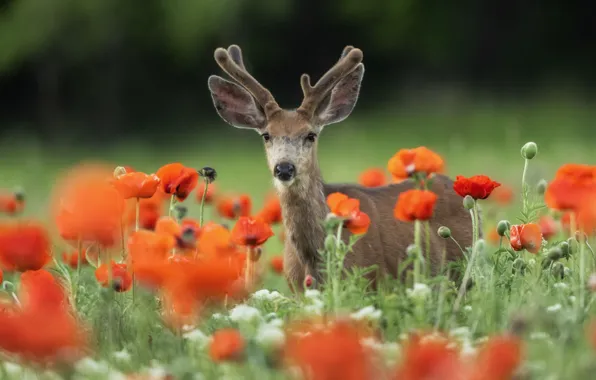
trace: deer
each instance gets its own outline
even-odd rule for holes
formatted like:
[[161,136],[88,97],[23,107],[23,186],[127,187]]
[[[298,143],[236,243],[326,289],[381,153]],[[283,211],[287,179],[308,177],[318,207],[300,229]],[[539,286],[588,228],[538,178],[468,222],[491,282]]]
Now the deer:
[[[241,48],[235,44],[227,48],[217,48],[214,53],[215,62],[231,77],[232,81],[213,74],[208,79],[208,87],[217,113],[227,123],[234,127],[256,131],[263,140],[268,165],[281,206],[283,223],[286,235],[284,250],[284,274],[292,292],[305,291],[305,278],[310,275],[316,284],[325,283],[321,268],[322,258],[318,251],[323,248],[326,235],[323,222],[330,211],[325,201],[329,194],[339,192],[360,201],[360,209],[370,217],[371,223],[367,232],[354,245],[344,261],[344,268],[349,269],[355,266],[363,268],[375,267],[366,275],[374,288],[380,276],[398,276],[398,267],[407,257],[407,248],[414,240],[414,224],[396,220],[393,212],[399,194],[415,187],[411,180],[368,189],[358,184],[328,184],[323,180],[317,157],[318,138],[325,126],[343,121],[351,114],[357,102],[364,73],[363,51],[346,45],[339,59],[313,86],[308,74],[302,74],[300,82],[304,97],[299,107],[293,110],[281,109],[271,92],[258,82],[245,68]],[[462,199],[453,189],[453,181],[445,175],[436,174],[430,189],[438,195],[430,225],[430,272],[436,275],[443,264],[461,259],[464,255],[455,241],[439,237],[435,231],[443,225],[450,227],[452,237],[464,247],[472,246],[473,234],[470,213],[463,207]],[[341,237],[344,242],[348,242],[349,232],[344,229]]]

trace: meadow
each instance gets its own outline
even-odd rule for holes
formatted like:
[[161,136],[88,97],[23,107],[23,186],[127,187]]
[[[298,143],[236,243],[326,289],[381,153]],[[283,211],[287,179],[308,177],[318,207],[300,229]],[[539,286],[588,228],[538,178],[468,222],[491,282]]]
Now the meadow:
[[[101,280],[92,265],[66,264],[61,253],[78,249],[77,239],[65,240],[51,208],[56,205],[56,180],[84,161],[103,161],[107,167],[129,166],[144,173],[155,173],[164,165],[176,162],[197,170],[208,166],[218,171],[213,185],[217,197],[203,209],[205,222],[225,223],[232,230],[238,217],[225,218],[217,208],[218,199],[240,194],[251,196],[252,215],[261,210],[274,188],[258,135],[224,126],[195,135],[200,126],[177,126],[157,142],[115,138],[111,145],[80,146],[73,142],[48,147],[19,135],[6,136],[0,144],[0,183],[6,193],[19,186],[26,194],[21,214],[4,216],[5,226],[32,220],[42,221],[51,237],[52,256],[44,266],[62,290],[55,290],[47,278],[20,283],[27,271],[11,269],[3,258],[5,327],[0,322],[0,347],[3,356],[2,379],[287,379],[585,379],[595,370],[596,334],[588,328],[595,313],[592,272],[596,269],[592,236],[577,238],[561,220],[562,212],[545,207],[539,181],[553,182],[557,169],[567,163],[594,164],[590,127],[596,111],[572,102],[539,102],[518,104],[438,104],[433,107],[403,106],[380,113],[354,115],[343,123],[326,127],[319,143],[319,162],[326,182],[357,182],[361,173],[370,168],[387,169],[388,160],[401,149],[426,146],[443,157],[449,177],[484,174],[513,191],[512,200],[477,200],[482,212],[483,240],[466,254],[477,256],[471,271],[472,283],[457,309],[453,308],[461,288],[441,275],[417,286],[390,280],[376,292],[368,291],[357,274],[338,283],[292,295],[282,274],[272,268],[271,259],[282,254],[282,224],[272,221],[273,236],[269,237],[256,264],[258,282],[250,292],[233,297],[224,278],[215,279],[219,263],[187,264],[207,281],[173,292],[195,291],[192,312],[168,313],[169,302],[159,291],[138,283],[133,291],[126,274],[109,269]],[[513,225],[536,223],[542,228],[537,252],[531,247],[512,248],[509,224],[500,239],[494,232],[501,219]],[[54,313],[54,300],[76,317],[78,332],[48,333],[63,328],[66,321],[42,317]],[[194,194],[205,186],[202,176],[193,192],[180,204],[187,207],[186,217],[198,222],[201,217],[201,199]],[[524,188],[522,182],[525,160],[519,152],[528,140],[537,143],[538,154],[527,162]],[[166,275],[148,263],[136,276],[176,276],[174,265]],[[93,244],[85,246],[92,260],[105,261],[106,251]],[[118,240],[110,251],[119,262],[130,253]],[[184,252],[183,236],[177,236],[177,249]],[[117,289],[108,285],[112,276],[119,279]],[[85,343],[79,343],[79,330],[84,331]],[[30,247],[27,241],[17,239],[15,244]],[[134,231],[126,230],[126,245]],[[340,243],[333,250],[336,264]],[[465,272],[466,261],[455,268]],[[166,200],[162,216],[169,215]],[[0,255],[8,255],[5,243]],[[26,247],[16,254],[28,255]]]

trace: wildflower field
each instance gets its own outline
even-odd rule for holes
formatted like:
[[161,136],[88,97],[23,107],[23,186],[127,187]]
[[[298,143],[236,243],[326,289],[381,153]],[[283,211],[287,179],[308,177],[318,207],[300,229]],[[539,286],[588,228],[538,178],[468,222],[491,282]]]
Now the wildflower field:
[[[443,117],[355,119],[324,131],[318,148],[320,165],[326,182],[359,182],[364,186],[382,186],[393,182],[412,181],[420,188],[394,201],[395,216],[417,231],[409,245],[400,280],[385,278],[373,290],[364,279],[365,268],[344,272],[342,264],[354,243],[371,229],[367,215],[344,194],[334,193],[326,199],[330,214],[320,221],[328,235],[321,248],[323,283],[306,276],[304,292],[292,293],[284,277],[282,210],[257,136],[222,126],[221,135],[192,140],[187,136],[152,146],[125,141],[110,147],[52,149],[31,143],[5,141],[2,145],[0,256],[2,279],[0,323],[1,379],[423,379],[585,379],[594,377],[596,340],[594,297],[596,290],[596,258],[593,235],[596,219],[596,173],[591,146],[570,136],[574,126],[544,132],[566,118],[528,113],[520,136],[486,113],[447,120]],[[426,228],[437,200],[426,186],[440,172],[452,178],[475,235],[472,246],[461,246],[463,259],[443,265],[439,274],[431,277],[425,269],[430,254],[422,243],[431,234],[451,242],[450,221],[436,231]],[[482,127],[450,135],[449,126],[464,121],[468,124]],[[383,132],[367,133],[358,123],[383,124]],[[352,231],[348,242],[336,238],[343,228]],[[415,131],[434,125],[423,135]]]

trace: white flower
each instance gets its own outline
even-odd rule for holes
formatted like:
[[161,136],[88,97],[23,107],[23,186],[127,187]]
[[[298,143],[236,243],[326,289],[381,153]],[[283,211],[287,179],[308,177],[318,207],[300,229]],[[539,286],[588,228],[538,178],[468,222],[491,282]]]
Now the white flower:
[[253,307],[243,304],[241,304],[234,307],[230,312],[229,317],[232,321],[240,323],[241,322],[250,323],[261,319],[261,314],[259,310]]
[[376,351],[381,351],[383,347],[383,344],[373,337],[368,337],[360,340],[360,343],[365,346],[370,348]]
[[6,363],[3,363],[5,370],[8,375],[12,377],[19,378],[21,377],[23,372],[23,368],[19,365],[14,363],[8,362],[4,362]]
[[283,320],[279,318],[276,318],[269,321],[268,324],[272,326],[281,328],[284,324],[284,322]]
[[305,306],[303,309],[307,314],[310,314],[321,315],[324,307],[324,305],[323,301],[317,298],[312,298],[311,300],[311,304]]
[[285,341],[285,335],[283,331],[279,327],[268,324],[262,324],[257,331],[255,339],[259,344],[269,347],[274,346],[281,346]]
[[197,343],[201,346],[205,346],[210,340],[210,338],[201,331],[199,329],[195,329],[189,332],[188,332],[183,335],[184,338],[191,342]]
[[576,296],[571,295],[570,297],[569,295],[569,300],[573,303],[575,303],[576,299]]
[[562,305],[558,303],[557,304],[547,307],[546,310],[547,312],[554,313],[560,311],[562,309]]
[[115,359],[122,362],[126,362],[130,361],[131,357],[130,353],[125,349],[123,349],[123,350],[115,352],[112,354]]
[[455,338],[461,341],[465,341],[470,339],[471,337],[471,333],[470,329],[466,326],[460,326],[462,327],[455,328],[450,331],[450,334]]
[[382,311],[374,308],[376,307],[372,306],[367,306],[355,312],[350,315],[351,318],[357,320],[378,320],[381,316]]
[[211,316],[212,319],[217,320],[222,320],[227,318],[226,316],[220,313],[213,313]]
[[533,340],[546,340],[550,339],[550,337],[547,333],[543,332],[532,332],[530,335],[530,339]]
[[75,363],[75,367],[76,371],[86,375],[95,374],[103,374],[108,371],[108,367],[106,363],[102,361],[97,361],[90,357],[86,357],[81,359]]
[[536,262],[536,260],[535,259],[532,259],[528,260],[528,266],[533,267],[535,266]]
[[463,310],[467,312],[471,312],[472,310],[472,306],[468,305],[467,305],[463,307]]
[[315,289],[308,289],[304,292],[304,296],[307,298],[312,299],[316,299],[320,298],[321,294],[319,290]]
[[475,355],[477,351],[470,341],[466,339],[465,341],[464,339],[461,346],[460,355],[465,358],[467,357],[471,357]]
[[422,301],[424,300],[430,295],[431,291],[429,287],[425,284],[419,283],[415,283],[412,289],[407,289],[407,295],[411,298],[415,300]]
[[562,282],[559,282],[552,285],[554,286],[552,287],[563,290],[568,288],[568,284]]
[[251,298],[253,298],[257,300],[274,302],[280,300],[284,300],[285,298],[282,294],[277,291],[270,291],[266,289],[262,289],[252,294]]

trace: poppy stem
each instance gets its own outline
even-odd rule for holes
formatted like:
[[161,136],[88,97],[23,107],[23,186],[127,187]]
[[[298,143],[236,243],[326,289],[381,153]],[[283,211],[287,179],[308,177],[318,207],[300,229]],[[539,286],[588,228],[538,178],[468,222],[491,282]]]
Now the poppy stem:
[[522,174],[522,211],[524,215],[527,213],[527,191],[526,176],[529,162],[528,158],[524,159],[524,168]]
[[205,184],[204,191],[202,195],[200,207],[199,223],[199,227],[202,227],[203,225],[204,209],[205,202],[209,184],[209,180],[207,179],[205,179]]
[[586,236],[583,232],[583,228],[580,228],[580,235],[579,239],[580,249],[579,256],[580,254],[579,273],[580,277],[579,298],[578,307],[579,309],[578,316],[579,318],[584,311],[585,299],[585,289],[586,285],[585,276],[585,254]]
[[424,224],[425,226],[425,254],[426,252],[425,258],[427,263],[429,263],[425,268],[426,270],[426,276],[430,278],[430,224],[427,220]]
[[414,284],[420,283],[420,273],[421,269],[420,267],[423,261],[422,253],[422,249],[420,239],[421,239],[420,232],[420,221],[415,219],[414,232],[414,243],[418,252],[417,251],[417,256],[418,256],[414,262]]
[[343,222],[339,224],[336,237],[336,258],[341,255],[342,259],[340,262],[338,259],[338,269],[337,267],[339,273],[336,275],[334,274],[331,280],[332,281],[332,285],[333,303],[335,311],[336,317],[339,313],[340,303],[339,280],[339,276],[341,275],[341,271],[343,267],[343,257],[344,252],[340,252],[341,245],[340,247],[342,233],[343,229]]
[[245,289],[248,290],[250,286],[252,273],[251,269],[252,265],[251,261],[252,247],[248,245],[247,250],[247,255],[245,267]]
[[136,200],[135,220],[135,231],[139,231],[140,219],[140,198],[137,197]]
[[471,275],[472,270],[477,253],[477,248],[476,244],[473,244],[471,252],[471,256],[466,268],[465,274],[459,289],[458,295],[453,307],[451,317],[449,322],[447,328],[450,328],[460,307],[461,302],[466,291],[468,281]]
[[168,216],[171,217],[174,208],[175,200],[175,196],[176,195],[172,194],[170,199],[169,210]]
[[77,299],[78,291],[80,284],[81,273],[82,261],[82,242],[80,238],[79,238],[77,242],[77,275],[76,284],[73,290],[73,297],[76,305]]
[[478,207],[478,203],[475,199],[474,201],[473,214],[474,234],[474,245],[479,239],[479,220]]

